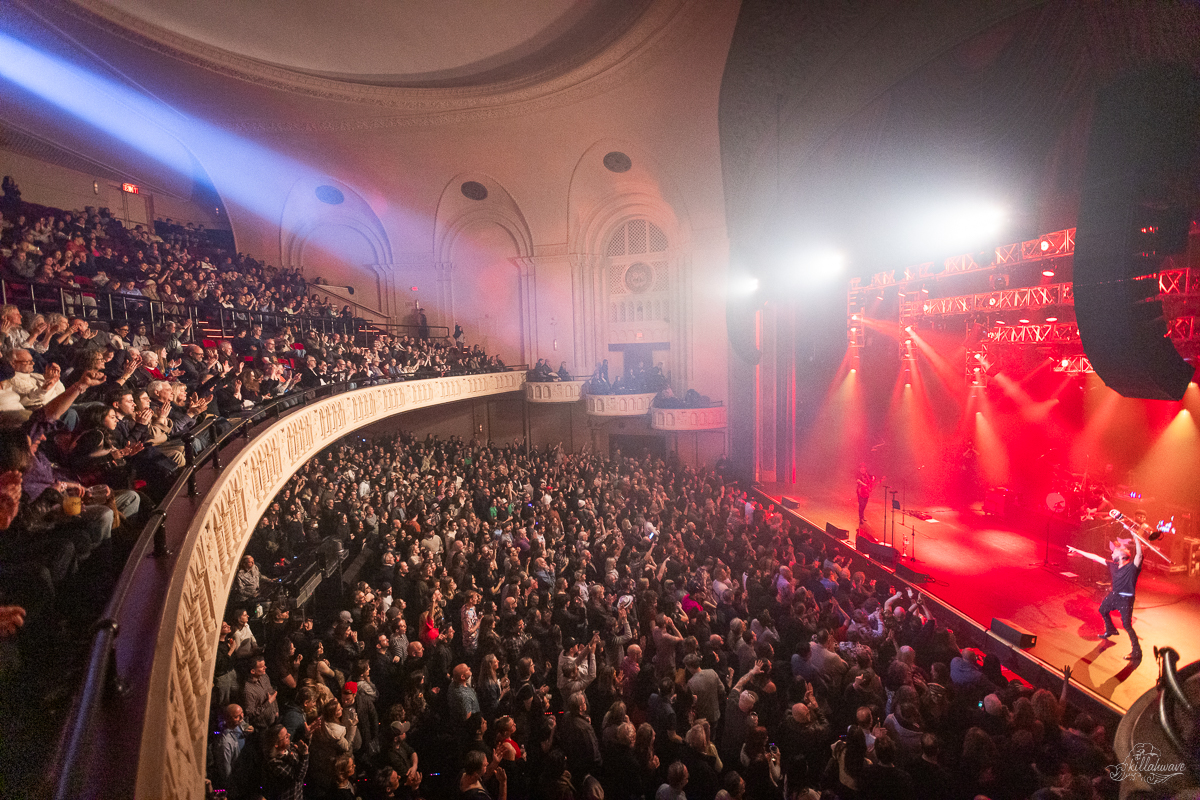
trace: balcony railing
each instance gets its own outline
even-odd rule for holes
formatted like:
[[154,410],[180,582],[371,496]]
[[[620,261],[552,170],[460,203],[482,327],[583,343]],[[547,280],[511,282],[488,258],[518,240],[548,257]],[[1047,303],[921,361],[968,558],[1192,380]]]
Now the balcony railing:
[[[203,324],[219,331],[222,338],[232,336],[239,327],[256,323],[275,329],[290,326],[300,332],[315,330],[325,333],[357,334],[370,324],[365,320],[333,317],[291,315],[286,313],[209,307],[178,300],[165,301],[89,288],[84,289],[53,284],[0,279],[0,303],[14,305],[23,311],[45,314],[55,313],[103,322],[146,322],[152,333],[164,322],[191,320],[197,329]],[[440,328],[436,331],[431,327],[429,336],[448,336],[448,329]],[[377,327],[411,328],[409,335],[417,335],[417,326],[381,326]]]
[[240,419],[211,446],[188,463],[141,533],[95,632],[84,686],[77,696],[72,719],[54,763],[54,797],[203,798],[211,684],[223,610],[240,557],[266,507],[295,471],[323,448],[362,427],[405,412],[453,402],[521,391],[525,381],[524,366],[507,371],[378,384],[357,388],[349,384],[326,386],[281,398]]

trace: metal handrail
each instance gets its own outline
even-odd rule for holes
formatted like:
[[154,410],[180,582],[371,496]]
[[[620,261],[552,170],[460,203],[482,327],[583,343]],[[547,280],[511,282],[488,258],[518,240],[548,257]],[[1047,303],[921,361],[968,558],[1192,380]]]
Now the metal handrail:
[[374,319],[363,317],[369,322],[375,322],[384,323],[388,319],[387,315],[380,311],[358,302],[346,295],[339,294],[330,290],[338,287],[334,287],[322,284],[309,283],[304,286],[307,291],[319,290],[329,297],[336,299],[356,308],[368,312],[373,315],[376,315],[382,319]]
[[[54,795],[55,800],[67,800],[80,794],[74,785],[77,766],[106,690],[120,692],[120,687],[111,685],[109,678],[119,628],[116,623],[132,587],[134,571],[131,567],[147,556],[159,558],[171,554],[166,545],[164,524],[169,506],[186,490],[191,497],[198,496],[194,473],[211,460],[216,471],[220,469],[220,452],[238,435],[262,423],[277,419],[284,407],[299,409],[330,396],[369,384],[404,383],[404,377],[329,384],[290,392],[258,407],[241,419],[199,455],[193,454],[189,440],[184,446],[185,464],[181,473],[151,515],[136,542],[93,636],[85,682],[73,709],[73,721],[65,743],[60,745]],[[212,418],[189,432],[193,439],[217,421]],[[493,372],[511,372],[520,370],[507,367]]]
[[[26,306],[35,313],[56,313],[107,322],[130,322],[145,317],[152,334],[166,321],[192,320],[195,327],[200,321],[219,326],[223,337],[230,335],[238,327],[255,323],[269,323],[275,327],[296,327],[302,331],[317,329],[324,333],[358,333],[365,323],[379,328],[383,323],[359,318],[348,320],[335,317],[323,317],[254,310],[217,308],[213,316],[205,306],[181,300],[169,301],[108,292],[100,288],[79,288],[33,281],[21,281],[0,277],[0,304],[13,304],[19,307]],[[37,291],[39,287],[52,292],[53,298]],[[85,297],[94,301],[94,305],[84,303]],[[176,310],[167,311],[168,305]],[[96,316],[90,317],[94,308]]]

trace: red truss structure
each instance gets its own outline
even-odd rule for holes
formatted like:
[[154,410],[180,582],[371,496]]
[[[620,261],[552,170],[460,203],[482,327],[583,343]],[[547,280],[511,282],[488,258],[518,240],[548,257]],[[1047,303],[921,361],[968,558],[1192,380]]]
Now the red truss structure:
[[1074,355],[1064,357],[1054,362],[1053,369],[1056,372],[1071,374],[1073,375],[1093,373],[1094,369],[1086,356],[1082,355]]
[[[870,299],[882,292],[883,287],[898,286],[899,294],[898,324],[901,342],[905,341],[904,330],[931,321],[965,317],[986,325],[986,336],[967,352],[964,375],[976,385],[986,385],[987,363],[997,347],[1041,347],[1051,350],[1055,371],[1081,375],[1095,371],[1082,352],[1082,345],[1074,318],[1074,294],[1071,282],[1002,289],[961,296],[930,298],[924,286],[907,284],[946,275],[996,269],[1020,263],[1074,255],[1075,228],[1045,234],[1036,239],[996,247],[994,261],[982,265],[975,254],[966,254],[946,259],[942,264],[927,263],[872,276],[868,287],[853,279],[848,295],[848,339],[855,356],[864,343],[864,309]],[[1167,257],[1161,270],[1146,277],[1156,277],[1169,337],[1184,358],[1200,358],[1200,258],[1200,248],[1191,247],[1188,256]],[[1029,321],[1023,312],[1042,311],[1051,318],[1045,321]],[[902,346],[902,358],[908,360],[915,357]]]
[[944,316],[1044,308],[1051,306],[1073,306],[1073,288],[1071,283],[1061,283],[994,291],[977,294],[924,300],[920,304],[918,316]]
[[1069,229],[1046,234],[1034,240],[1022,242],[1020,247],[1021,261],[1032,261],[1073,254],[1075,243],[1075,228]]
[[1027,344],[1031,345],[1048,344],[1079,344],[1080,340],[1077,326],[1073,323],[1055,323],[1008,325],[999,327],[988,336],[997,343],[1008,344]]

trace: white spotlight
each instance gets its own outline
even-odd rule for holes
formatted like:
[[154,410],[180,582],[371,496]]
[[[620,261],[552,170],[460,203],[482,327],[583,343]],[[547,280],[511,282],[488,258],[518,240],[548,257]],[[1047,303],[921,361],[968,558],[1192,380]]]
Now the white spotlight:
[[994,203],[975,201],[965,201],[958,203],[927,209],[913,227],[916,244],[923,247],[952,250],[990,243],[1002,232],[1008,216],[1005,209]]
[[757,277],[744,273],[730,275],[728,283],[728,290],[731,295],[751,295],[758,291],[760,285],[760,281]]
[[794,259],[793,266],[800,282],[808,284],[826,283],[836,280],[843,274],[846,264],[845,254],[835,249],[814,249],[800,252]]

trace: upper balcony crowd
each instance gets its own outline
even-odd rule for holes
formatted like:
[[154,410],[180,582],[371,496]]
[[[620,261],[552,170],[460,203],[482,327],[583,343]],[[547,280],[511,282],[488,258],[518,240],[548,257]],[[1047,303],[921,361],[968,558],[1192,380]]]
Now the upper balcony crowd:
[[[256,530],[233,583],[214,679],[209,775],[213,788],[235,798],[401,798],[673,800],[1048,799],[1116,797],[1103,768],[1115,762],[1104,727],[1065,703],[1069,668],[1059,695],[1007,675],[994,658],[964,647],[919,593],[868,579],[847,558],[750,497],[716,471],[657,460],[427,438],[398,435],[346,438],[306,464],[277,496]],[[296,605],[281,577],[343,550],[354,575],[314,601]]]

